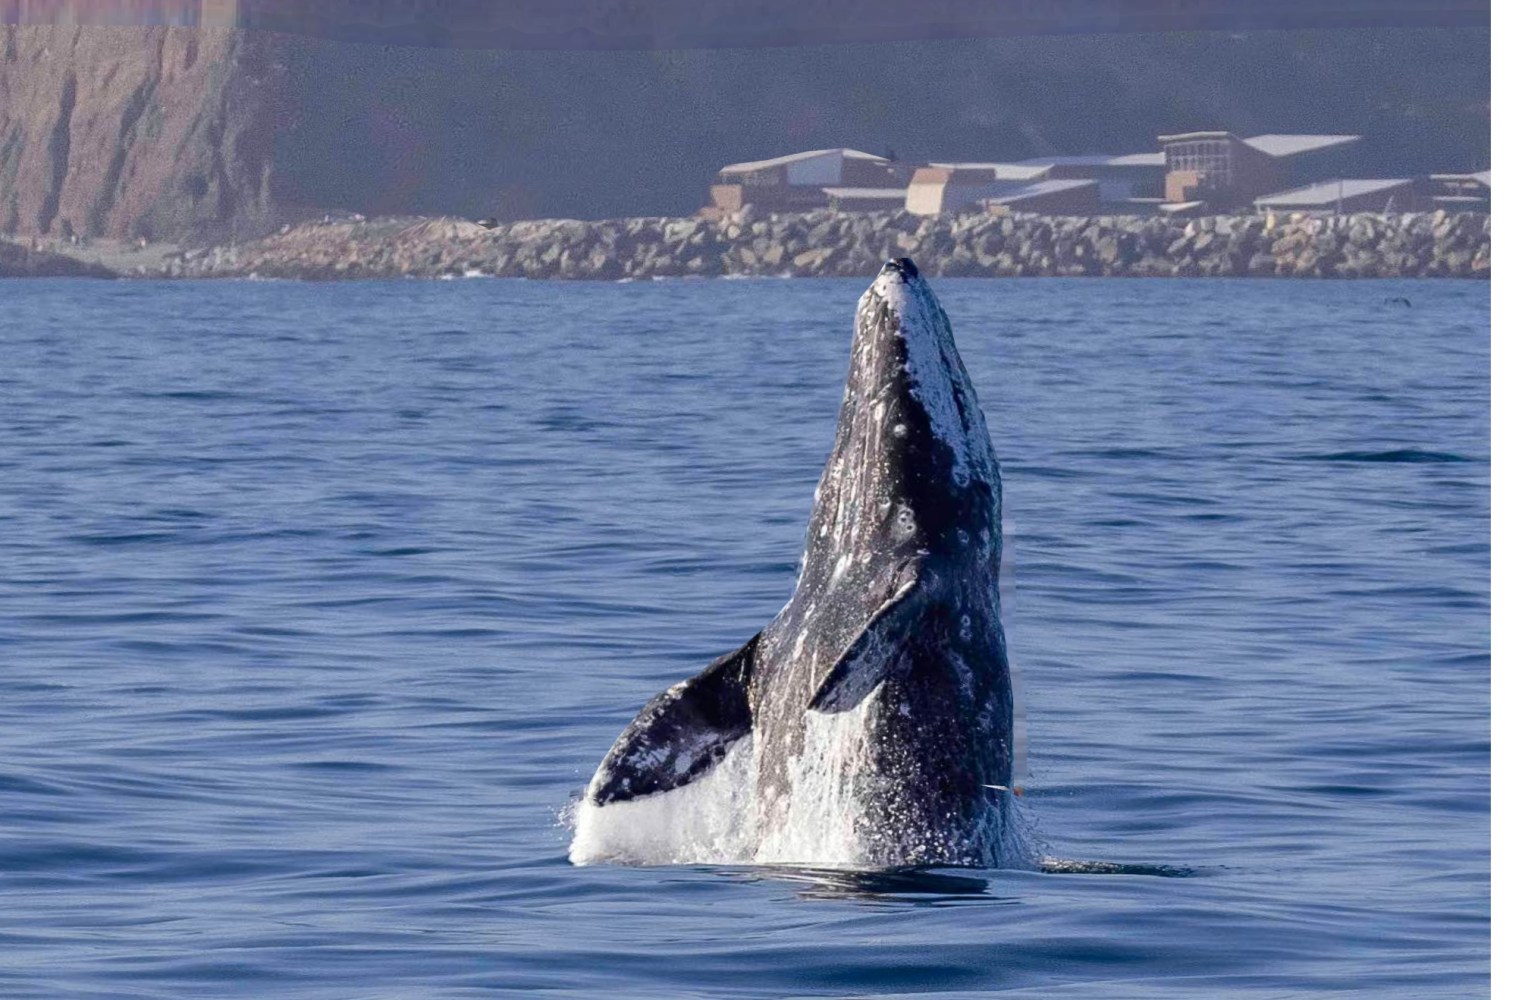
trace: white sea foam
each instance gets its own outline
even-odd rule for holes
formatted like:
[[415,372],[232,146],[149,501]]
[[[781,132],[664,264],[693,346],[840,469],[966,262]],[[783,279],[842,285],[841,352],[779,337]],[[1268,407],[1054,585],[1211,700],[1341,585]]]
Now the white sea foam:
[[569,860],[578,865],[605,862],[632,864],[783,864],[858,867],[876,864],[896,852],[895,838],[908,838],[901,846],[905,857],[938,856],[999,867],[1034,867],[1038,854],[1023,828],[1011,793],[995,788],[982,825],[967,844],[921,844],[925,831],[890,829],[872,822],[866,806],[872,793],[863,764],[868,736],[867,717],[876,695],[865,698],[856,710],[840,713],[807,713],[803,752],[789,763],[790,793],[777,800],[765,800],[759,792],[758,772],[751,737],[741,739],[716,769],[685,787],[632,801],[597,806],[585,797],[576,808]]
[[756,829],[752,791],[757,783],[750,736],[741,739],[714,770],[690,784],[665,793],[597,807],[586,795],[576,808],[574,838],[568,855],[574,865],[602,862],[633,864],[686,864],[743,862],[755,855]]

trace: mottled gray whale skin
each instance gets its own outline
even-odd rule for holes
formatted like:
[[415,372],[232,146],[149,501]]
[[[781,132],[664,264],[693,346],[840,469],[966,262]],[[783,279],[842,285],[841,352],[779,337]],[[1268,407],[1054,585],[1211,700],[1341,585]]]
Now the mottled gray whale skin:
[[772,821],[767,806],[789,801],[791,762],[803,751],[810,714],[861,711],[866,736],[852,763],[862,861],[881,864],[996,864],[1010,811],[1013,758],[1013,697],[999,606],[1001,482],[985,423],[944,311],[910,259],[887,262],[858,305],[850,368],[833,449],[818,487],[796,591],[778,616],[747,643],[650,701],[615,743],[589,785],[588,798],[596,806],[654,795],[687,784],[712,769],[743,736],[751,735],[763,825]]

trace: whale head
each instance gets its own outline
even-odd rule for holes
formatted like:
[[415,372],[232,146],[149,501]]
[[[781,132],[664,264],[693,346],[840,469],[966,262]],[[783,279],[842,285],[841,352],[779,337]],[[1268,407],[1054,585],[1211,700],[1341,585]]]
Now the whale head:
[[807,563],[830,551],[834,561],[852,552],[893,550],[904,556],[951,551],[970,545],[970,532],[988,531],[987,540],[998,545],[1001,486],[998,464],[973,387],[954,342],[951,324],[936,296],[910,259],[888,260],[858,302],[849,370],[833,450],[822,476],[811,521]]

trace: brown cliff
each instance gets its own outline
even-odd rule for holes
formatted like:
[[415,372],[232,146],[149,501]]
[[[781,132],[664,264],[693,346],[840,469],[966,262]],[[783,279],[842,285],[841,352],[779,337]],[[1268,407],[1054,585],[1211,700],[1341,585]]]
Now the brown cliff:
[[265,53],[260,35],[222,30],[163,27],[21,27],[0,27],[0,232],[60,236],[95,234],[122,238],[155,237],[160,235],[221,237],[266,224],[271,207],[272,127],[279,73]]

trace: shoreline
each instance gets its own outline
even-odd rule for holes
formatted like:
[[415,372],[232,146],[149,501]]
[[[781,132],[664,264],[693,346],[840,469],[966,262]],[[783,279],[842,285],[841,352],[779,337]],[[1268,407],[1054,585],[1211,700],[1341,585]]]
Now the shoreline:
[[[1130,216],[965,215],[923,217],[897,212],[839,214],[824,211],[770,215],[745,211],[716,219],[650,217],[594,221],[538,220],[518,222],[490,231],[464,219],[414,217],[310,221],[238,245],[190,248],[91,241],[30,246],[0,241],[0,277],[41,276],[34,263],[46,259],[55,277],[74,268],[82,276],[161,279],[280,278],[316,281],[370,279],[496,277],[608,281],[698,277],[862,277],[890,257],[911,256],[933,277],[1085,277],[1491,278],[1491,215],[1468,213],[1355,214],[1340,216],[1213,216],[1189,219]],[[7,264],[25,258],[34,262],[32,272]]]

